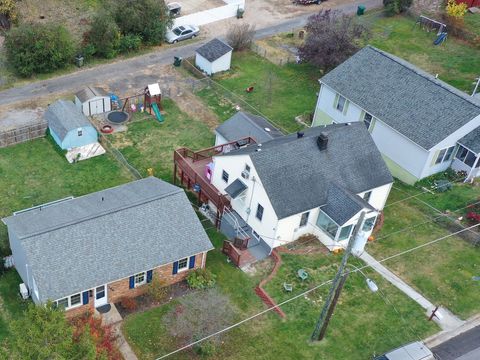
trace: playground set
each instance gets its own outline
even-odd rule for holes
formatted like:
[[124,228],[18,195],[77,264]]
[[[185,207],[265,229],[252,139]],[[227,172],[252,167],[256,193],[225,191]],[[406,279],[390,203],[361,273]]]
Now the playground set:
[[100,129],[102,133],[107,134],[114,132],[114,125],[119,125],[127,122],[130,118],[132,113],[138,112],[142,113],[147,112],[154,115],[157,120],[161,123],[165,120],[164,119],[160,111],[162,109],[161,104],[161,91],[158,83],[150,84],[141,91],[136,94],[121,98],[114,94],[113,93],[109,94],[111,102],[112,111],[107,114],[106,118],[109,124],[105,125]]
[[422,15],[416,20],[415,26],[418,25],[423,29],[429,32],[433,30],[437,30],[437,36],[433,43],[435,45],[440,45],[446,41],[448,35],[446,30],[447,28],[446,24],[440,22]]

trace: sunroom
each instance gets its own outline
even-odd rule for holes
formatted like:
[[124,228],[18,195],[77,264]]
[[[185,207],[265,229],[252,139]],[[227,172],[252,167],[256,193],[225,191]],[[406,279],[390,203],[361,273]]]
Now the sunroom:
[[471,179],[479,175],[480,161],[480,142],[479,138],[480,134],[480,129],[476,129],[471,132],[458,141],[458,147],[455,153],[455,156],[451,166],[453,170],[460,171],[466,171],[466,179]]

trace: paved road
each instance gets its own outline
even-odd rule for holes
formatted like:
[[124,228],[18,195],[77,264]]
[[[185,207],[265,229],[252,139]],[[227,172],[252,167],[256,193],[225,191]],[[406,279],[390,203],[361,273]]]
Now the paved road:
[[[39,97],[43,97],[58,93],[72,92],[88,85],[97,85],[111,81],[113,79],[118,80],[130,78],[141,75],[144,70],[153,66],[164,65],[172,63],[174,56],[187,57],[192,56],[196,48],[211,39],[206,39],[199,42],[165,48],[155,52],[130,59],[80,70],[74,73],[42,81],[38,81],[21,86],[11,88],[0,92],[0,106],[16,103],[21,101],[24,102]],[[256,38],[260,38],[269,36],[303,26],[310,14],[306,14],[299,17],[287,20],[266,28],[257,30],[256,34]],[[365,4],[369,10],[370,9],[382,6],[382,0],[367,0],[352,4],[345,4],[335,8],[347,14],[354,14],[359,3]]]
[[478,326],[441,344],[431,349],[437,357],[441,360],[480,360],[480,326]]

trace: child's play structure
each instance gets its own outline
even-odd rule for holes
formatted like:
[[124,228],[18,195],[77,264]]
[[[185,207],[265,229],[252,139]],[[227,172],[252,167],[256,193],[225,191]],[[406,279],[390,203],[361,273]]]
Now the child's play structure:
[[135,112],[142,112],[147,111],[151,114],[153,113],[156,118],[159,122],[163,122],[164,120],[160,110],[162,109],[161,104],[161,91],[158,83],[148,85],[142,92],[120,99],[117,95],[110,94],[112,105],[112,109],[119,110],[130,113]]
[[424,30],[428,32],[435,30],[437,31],[437,36],[433,43],[435,45],[440,45],[446,41],[447,37],[446,24],[440,22],[432,19],[422,15],[416,20],[415,26],[418,25]]

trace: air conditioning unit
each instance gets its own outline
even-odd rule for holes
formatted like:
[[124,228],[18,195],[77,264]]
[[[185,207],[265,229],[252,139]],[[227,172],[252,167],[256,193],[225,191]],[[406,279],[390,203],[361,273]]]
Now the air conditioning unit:
[[24,300],[28,299],[29,295],[29,292],[25,284],[23,283],[22,282],[19,286],[19,290],[21,295]]
[[249,171],[245,170],[243,170],[241,174],[241,176],[245,179],[249,179]]

